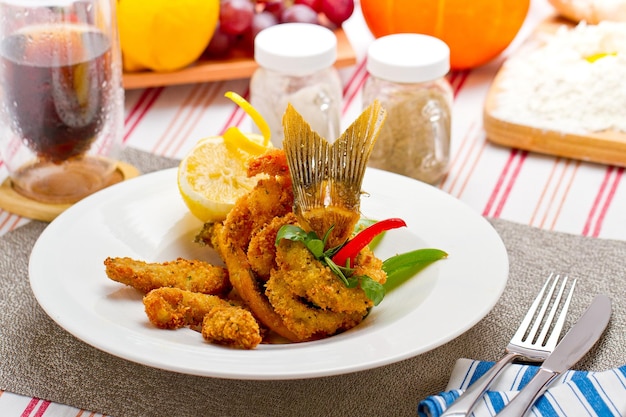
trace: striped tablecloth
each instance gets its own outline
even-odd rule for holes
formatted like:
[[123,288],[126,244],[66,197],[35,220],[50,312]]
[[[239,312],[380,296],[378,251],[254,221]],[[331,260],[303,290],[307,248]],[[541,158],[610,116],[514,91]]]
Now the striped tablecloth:
[[[503,56],[487,65],[473,70],[452,72],[449,77],[455,93],[450,172],[437,187],[466,203],[483,216],[503,219],[548,230],[560,231],[577,235],[622,240],[626,240],[626,221],[622,218],[626,204],[626,184],[622,183],[624,169],[543,155],[496,146],[487,141],[482,124],[483,103],[490,84],[502,61],[542,19],[552,14],[553,10],[546,0],[533,0],[526,22],[517,39]],[[249,79],[132,90],[126,91],[124,141],[126,146],[173,158],[180,158],[187,153],[195,142],[202,137],[221,134],[230,126],[238,125],[245,131],[251,122],[245,113],[224,96],[225,91],[233,91],[248,97]],[[354,16],[343,26],[358,56],[357,65],[340,70],[344,88],[344,104],[342,110],[343,128],[347,127],[362,110],[361,91],[367,76],[364,57],[367,46],[372,38],[357,7]],[[101,415],[37,399],[0,391],[0,415],[8,417],[19,416],[40,416],[47,417]],[[30,220],[0,210],[0,236],[25,224]],[[0,178],[6,177],[6,170],[0,162]]]

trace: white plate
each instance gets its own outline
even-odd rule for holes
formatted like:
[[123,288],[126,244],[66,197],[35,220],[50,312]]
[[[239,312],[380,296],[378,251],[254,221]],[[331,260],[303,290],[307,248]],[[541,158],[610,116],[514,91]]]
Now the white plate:
[[152,326],[146,318],[139,293],[105,277],[103,262],[106,257],[127,256],[151,262],[171,260],[177,257],[195,258],[219,262],[215,253],[191,242],[201,225],[184,206],[176,187],[176,168],[142,176],[111,187],[86,198],[63,213],[46,228],[34,246],[29,265],[30,282],[37,300],[49,316],[70,333],[94,347],[131,361],[162,369],[201,376],[244,379],[288,379],[327,376],[368,369],[396,362],[433,349],[458,336],[473,326],[491,310],[504,290],[508,275],[508,256],[500,237],[488,222],[466,205],[438,189],[414,180],[379,170],[368,170],[363,184],[362,213],[370,218],[402,217],[409,227],[388,232],[374,251],[381,259],[418,248],[430,247],[445,250],[450,256],[433,264],[389,294],[356,329],[323,340],[296,344],[262,345],[253,350],[238,350],[206,343],[200,334],[189,329],[161,330]]

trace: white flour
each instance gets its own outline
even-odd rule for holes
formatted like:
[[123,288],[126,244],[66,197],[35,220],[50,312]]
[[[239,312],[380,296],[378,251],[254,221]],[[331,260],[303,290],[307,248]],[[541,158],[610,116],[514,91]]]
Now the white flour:
[[579,24],[576,28],[568,30],[564,27],[548,39],[544,46],[523,52],[505,62],[501,80],[502,91],[496,96],[496,104],[493,116],[513,123],[528,125],[538,128],[580,134],[610,130],[626,133],[626,23],[605,22],[595,25]]

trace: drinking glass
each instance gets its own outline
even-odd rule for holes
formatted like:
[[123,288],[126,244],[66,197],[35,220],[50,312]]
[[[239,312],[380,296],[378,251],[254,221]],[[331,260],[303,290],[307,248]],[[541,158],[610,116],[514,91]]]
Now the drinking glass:
[[120,150],[123,125],[124,93],[122,82],[121,57],[116,23],[115,0],[0,0],[0,152],[15,191],[29,199],[44,203],[61,204],[73,203],[98,190],[122,180],[123,176],[116,168],[116,156]]

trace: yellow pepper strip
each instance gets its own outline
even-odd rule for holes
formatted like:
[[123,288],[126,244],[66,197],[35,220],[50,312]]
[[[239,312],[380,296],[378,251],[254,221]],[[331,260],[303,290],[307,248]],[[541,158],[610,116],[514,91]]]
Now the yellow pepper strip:
[[252,155],[260,155],[267,151],[267,146],[264,146],[250,139],[236,127],[230,127],[222,134],[226,147],[232,152],[242,151]]
[[270,127],[260,113],[247,101],[242,97],[236,93],[230,91],[225,93],[225,96],[230,99],[234,102],[246,112],[252,119],[259,129],[264,139],[263,146],[267,147],[269,143],[271,134]]

